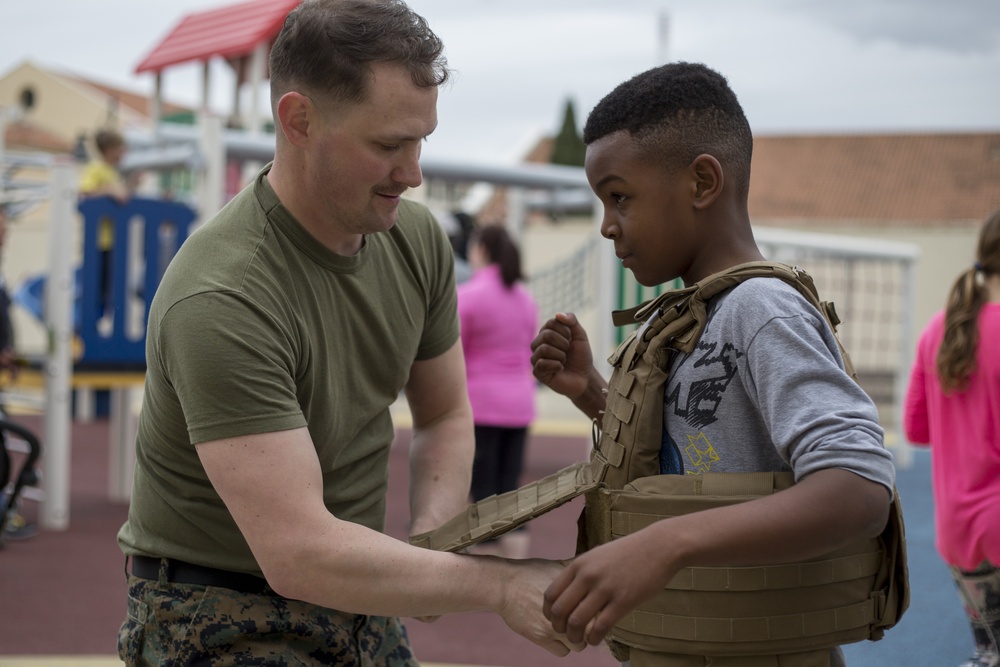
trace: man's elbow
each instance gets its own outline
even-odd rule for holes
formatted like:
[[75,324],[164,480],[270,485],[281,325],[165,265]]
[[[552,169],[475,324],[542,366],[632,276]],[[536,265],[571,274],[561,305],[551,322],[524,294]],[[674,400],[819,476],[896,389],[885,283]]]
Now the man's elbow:
[[254,550],[259,565],[269,586],[282,597],[309,602],[313,602],[317,593],[315,569],[307,564],[323,562],[317,551],[306,548],[297,548],[290,543],[284,545],[276,544],[264,549]]
[[285,598],[306,601],[308,594],[308,587],[305,578],[301,575],[303,568],[294,566],[291,562],[281,562],[285,559],[280,559],[275,562],[269,563],[262,561],[260,563],[264,576],[269,586],[279,595]]

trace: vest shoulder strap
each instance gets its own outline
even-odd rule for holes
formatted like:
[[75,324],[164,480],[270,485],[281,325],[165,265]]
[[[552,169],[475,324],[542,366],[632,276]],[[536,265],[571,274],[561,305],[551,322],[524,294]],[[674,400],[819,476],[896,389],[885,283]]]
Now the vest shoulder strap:
[[856,379],[856,372],[849,355],[837,336],[837,328],[840,322],[833,302],[820,300],[813,278],[800,268],[776,262],[756,261],[736,265],[706,277],[689,287],[667,291],[653,299],[631,308],[612,312],[612,320],[617,327],[645,321],[659,309],[661,314],[639,341],[635,354],[642,354],[649,343],[666,330],[667,346],[677,351],[690,352],[698,341],[707,322],[708,303],[712,298],[744,281],[752,278],[767,277],[780,279],[794,288],[818,311],[833,332],[847,372],[851,377]]

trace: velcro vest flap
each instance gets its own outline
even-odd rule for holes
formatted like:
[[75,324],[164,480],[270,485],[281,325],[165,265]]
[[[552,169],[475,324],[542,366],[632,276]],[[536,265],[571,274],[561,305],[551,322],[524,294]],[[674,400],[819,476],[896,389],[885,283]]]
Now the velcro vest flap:
[[[773,643],[846,633],[865,629],[874,619],[873,600],[867,599],[841,608],[800,613],[740,618],[697,617],[666,614],[636,610],[627,615],[615,628],[629,632],[683,642],[700,642],[722,645],[770,643],[766,651],[773,650]],[[811,648],[807,640],[804,644],[791,643],[796,649]]]
[[628,490],[659,495],[680,496],[700,496],[713,497],[717,496],[738,497],[749,497],[772,494],[778,491],[789,488],[794,484],[794,475],[790,472],[749,472],[745,473],[721,473],[697,475],[656,475],[635,479],[624,487]]
[[[647,600],[622,618],[609,635],[613,641],[645,650],[690,655],[758,655],[799,651],[876,638],[899,618],[886,605],[897,604],[905,609],[906,601],[895,600],[898,594],[889,592],[887,578],[898,578],[905,587],[905,573],[892,572],[891,564],[898,563],[898,554],[887,554],[903,540],[887,540],[884,534],[878,538],[862,539],[819,557],[792,563],[760,566],[692,567],[681,569],[659,594]],[[795,483],[792,472],[758,472],[754,473],[711,473],[703,475],[656,475],[636,479],[619,490],[597,490],[598,502],[590,503],[592,494],[588,495],[587,526],[597,544],[629,535],[665,518],[743,502],[782,491]],[[887,530],[901,529],[891,521]]]
[[457,515],[435,530],[412,536],[409,543],[428,549],[453,552],[501,535],[541,515],[559,507],[580,495],[596,487],[590,462],[580,462],[512,491],[488,497],[467,507],[465,511]]

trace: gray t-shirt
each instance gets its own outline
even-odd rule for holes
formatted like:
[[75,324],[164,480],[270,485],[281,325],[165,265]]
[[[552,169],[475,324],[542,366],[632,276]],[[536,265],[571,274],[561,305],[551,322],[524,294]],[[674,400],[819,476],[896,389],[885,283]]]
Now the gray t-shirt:
[[[891,454],[885,449],[876,407],[864,391],[845,372],[835,337],[820,313],[792,287],[777,278],[755,278],[743,282],[710,301],[707,325],[692,354],[675,357],[665,391],[663,446],[660,453],[661,473],[696,474],[715,472],[794,471],[796,481],[820,469],[841,468],[882,484],[892,493],[895,477]],[[832,648],[831,667],[845,666],[842,650]]]
[[741,283],[710,301],[708,323],[693,353],[675,358],[665,392],[665,430],[660,472],[696,474],[711,472],[794,471],[796,480],[823,468],[847,469],[892,491],[895,473],[891,455],[885,448],[876,407],[864,391],[845,373],[834,335],[818,311],[793,288],[777,278],[754,278]]

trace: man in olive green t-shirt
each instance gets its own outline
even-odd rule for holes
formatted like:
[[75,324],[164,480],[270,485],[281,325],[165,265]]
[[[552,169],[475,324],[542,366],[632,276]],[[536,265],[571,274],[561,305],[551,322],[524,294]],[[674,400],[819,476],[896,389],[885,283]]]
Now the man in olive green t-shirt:
[[413,534],[432,529],[466,507],[474,441],[456,313],[453,262],[448,242],[425,208],[400,197],[421,182],[420,144],[435,129],[437,89],[448,77],[441,41],[399,0],[321,0],[303,3],[290,14],[270,54],[271,95],[277,133],[274,161],[212,220],[190,237],[171,264],[155,296],[148,323],[146,392],[139,427],[132,505],[118,539],[130,562],[128,614],[119,636],[119,653],[126,664],[416,665],[398,616],[427,617],[486,608],[500,614],[512,629],[558,655],[582,648],[553,633],[541,610],[543,591],[563,566],[546,560],[516,561],[419,549],[383,534],[388,454],[393,435],[389,407],[404,390],[413,416],[410,493]]

